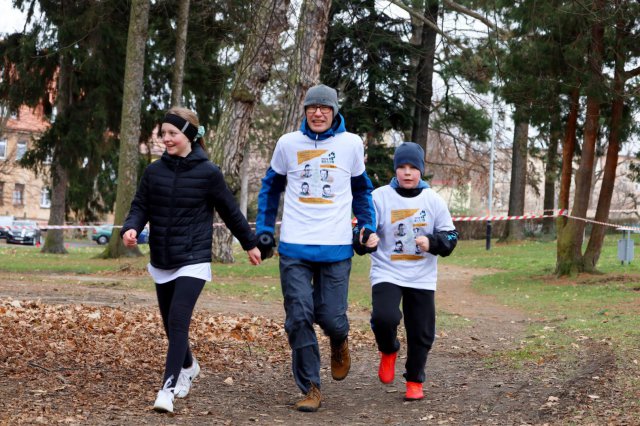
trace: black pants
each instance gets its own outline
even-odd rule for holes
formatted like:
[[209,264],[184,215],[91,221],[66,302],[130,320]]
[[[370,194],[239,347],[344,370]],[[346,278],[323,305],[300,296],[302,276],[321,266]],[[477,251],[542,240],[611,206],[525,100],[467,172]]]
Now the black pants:
[[205,284],[204,280],[191,277],[179,277],[175,280],[161,284],[156,284],[157,297],[165,331],[169,341],[164,374],[162,386],[171,378],[168,387],[175,387],[181,368],[189,368],[192,363],[192,355],[189,347],[188,336],[192,313],[198,298]]
[[[407,335],[407,358],[404,376],[407,381],[422,383],[425,381],[425,369],[427,357],[435,338],[435,310],[434,291],[403,287],[386,282],[375,284],[372,288],[372,308],[371,326],[375,336],[379,351],[388,354],[396,352],[400,349],[400,343],[397,337],[397,329],[404,312],[404,323]],[[399,307],[402,300],[402,313]]]

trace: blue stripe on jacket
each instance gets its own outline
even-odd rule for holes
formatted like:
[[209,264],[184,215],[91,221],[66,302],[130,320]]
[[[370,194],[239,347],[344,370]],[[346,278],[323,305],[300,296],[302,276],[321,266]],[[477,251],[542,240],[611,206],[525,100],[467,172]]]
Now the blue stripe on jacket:
[[279,203],[280,195],[285,189],[287,180],[286,176],[276,173],[270,166],[263,179],[258,198],[258,213],[256,223],[256,235],[267,232],[275,236],[275,225]]
[[360,176],[351,177],[351,188],[353,197],[352,204],[352,209],[357,219],[359,227],[360,228],[364,227],[369,229],[373,232],[376,232],[376,216],[372,198],[373,185],[365,170]]

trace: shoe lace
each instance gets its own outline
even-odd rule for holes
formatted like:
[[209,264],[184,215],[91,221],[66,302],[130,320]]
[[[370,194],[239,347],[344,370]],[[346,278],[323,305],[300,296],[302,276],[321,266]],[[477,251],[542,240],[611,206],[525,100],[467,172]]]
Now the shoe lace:
[[342,363],[343,359],[343,356],[346,349],[346,340],[341,343],[342,344],[334,345],[332,343],[331,347],[332,351],[331,350],[332,359],[338,363]]
[[162,390],[167,391],[173,392],[175,388],[176,387],[170,387],[174,379],[174,377],[172,374],[166,381],[162,389]]

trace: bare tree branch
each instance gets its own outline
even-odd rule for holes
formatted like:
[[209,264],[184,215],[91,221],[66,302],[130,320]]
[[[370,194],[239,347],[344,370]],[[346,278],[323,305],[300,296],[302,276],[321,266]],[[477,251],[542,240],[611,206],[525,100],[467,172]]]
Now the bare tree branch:
[[633,69],[628,71],[625,71],[624,76],[625,80],[627,80],[629,79],[637,76],[640,75],[640,67],[637,67]]
[[436,25],[432,22],[423,16],[423,14],[404,4],[398,0],[389,0],[389,2],[404,10],[408,13],[413,17],[431,28],[451,43],[457,46],[462,47],[459,45],[459,41],[450,37],[445,33]]
[[504,30],[500,28],[494,23],[490,21],[485,17],[480,14],[457,3],[453,1],[449,0],[443,0],[444,5],[457,12],[471,17],[478,20],[484,24],[488,27],[504,36],[508,35]]

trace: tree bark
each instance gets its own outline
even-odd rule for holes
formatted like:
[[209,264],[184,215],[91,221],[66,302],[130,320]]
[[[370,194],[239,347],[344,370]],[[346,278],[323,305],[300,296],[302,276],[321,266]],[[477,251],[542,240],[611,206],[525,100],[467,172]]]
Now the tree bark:
[[[608,146],[601,188],[596,210],[595,221],[607,223],[609,214],[616,176],[620,146],[620,139],[624,108],[625,90],[625,71],[626,53],[624,49],[625,27],[624,17],[620,13],[616,27],[615,62],[613,96],[609,129]],[[584,257],[584,267],[586,272],[594,272],[601,254],[605,233],[605,226],[594,223]]]
[[[65,224],[66,208],[66,199],[68,184],[68,173],[62,163],[62,154],[59,145],[55,150],[52,160],[51,169],[51,173],[52,179],[50,216],[47,224],[54,226],[60,226]],[[56,105],[59,114],[62,114],[71,103],[72,99],[70,91],[71,66],[67,54],[61,53],[59,62],[60,64],[58,75]],[[64,246],[64,229],[49,229],[46,233],[45,241],[41,251],[43,253],[68,254]]]
[[[508,216],[518,216],[523,215],[524,210],[527,175],[528,141],[529,117],[527,112],[528,108],[518,105],[514,115],[515,124],[513,145],[512,152],[512,160],[509,203]],[[505,228],[505,233],[501,239],[502,242],[507,242],[518,241],[524,239],[524,222],[517,220],[507,221]]]
[[[553,104],[551,113],[550,122],[550,130],[548,146],[546,156],[543,208],[546,215],[552,214],[555,208],[556,192],[556,186],[558,166],[558,147],[562,132],[561,127],[561,116],[560,107],[557,102]],[[543,219],[542,231],[543,235],[552,235],[553,233],[555,220],[551,217]]]
[[[591,86],[588,92],[581,161],[575,179],[576,186],[571,215],[578,218],[586,218],[591,188],[591,180],[593,173],[596,140],[599,132],[600,104],[600,84],[602,80],[602,72],[604,48],[604,29],[601,16],[606,0],[597,0],[594,4],[593,16],[595,17],[591,30],[591,47],[588,57],[588,71],[590,75]],[[583,220],[569,219],[558,238],[557,262],[556,271],[558,275],[569,275],[584,271],[584,261],[582,253],[582,245],[584,237],[585,222]]]
[[[117,188],[114,224],[119,226],[123,224],[136,191],[139,150],[141,112],[141,101],[143,93],[144,64],[150,5],[149,0],[132,0],[131,11],[128,34],[123,96],[122,113],[120,132],[120,144]],[[102,255],[106,258],[131,257],[142,255],[138,247],[125,247],[120,236],[120,228],[115,226],[108,245]]]
[[188,27],[190,0],[180,0],[177,18],[176,43],[175,54],[175,60],[172,77],[171,90],[171,106],[182,106],[182,91],[184,76],[184,66],[186,54],[186,47]]
[[[423,148],[425,153],[427,152],[428,136],[431,105],[433,90],[432,86],[437,32],[432,26],[426,25],[422,25],[422,33],[418,53],[419,57],[417,71],[415,98],[414,119],[412,133],[412,140]],[[424,15],[425,19],[433,23],[437,28],[437,20],[439,8],[439,0],[427,0],[425,3],[425,10]]]
[[282,132],[286,133],[296,130],[299,126],[304,116],[303,105],[304,98],[308,89],[319,82],[320,70],[328,31],[329,13],[331,6],[331,0],[304,0],[302,4],[293,55],[289,68],[289,86],[285,95],[286,110],[284,115]]
[[[230,93],[227,98],[226,105],[215,133],[212,152],[215,163],[219,164],[231,191],[238,195],[240,182],[240,168],[243,161],[248,132],[251,124],[255,106],[260,100],[263,88],[269,79],[276,53],[280,47],[279,42],[280,34],[288,28],[288,12],[290,0],[265,0],[260,3],[255,19],[256,25],[248,39],[237,67],[237,74]],[[232,234],[224,227],[214,227],[212,252],[214,262],[230,263],[234,261],[232,250]],[[215,214],[216,222],[221,219]]]

